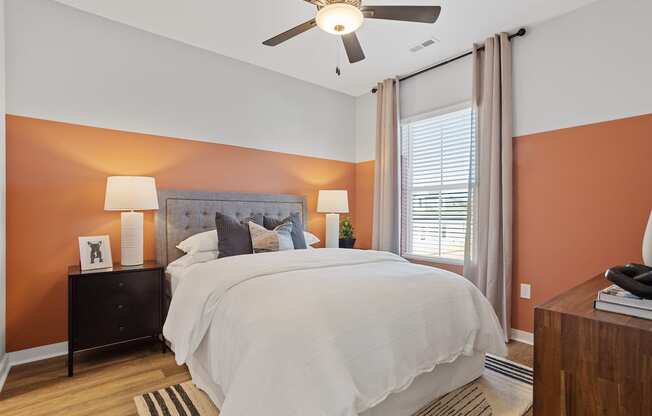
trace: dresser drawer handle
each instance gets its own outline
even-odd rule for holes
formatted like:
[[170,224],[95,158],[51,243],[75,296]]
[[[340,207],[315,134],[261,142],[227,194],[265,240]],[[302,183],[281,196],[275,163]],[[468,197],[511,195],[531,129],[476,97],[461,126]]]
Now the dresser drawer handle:
[[119,282],[118,285],[119,288],[123,288],[124,286],[124,282]]
[[124,307],[124,305],[120,304],[118,306],[117,304],[117,309],[120,310],[122,310]]
[[127,327],[121,326],[120,325],[119,330],[120,332],[124,332],[126,328]]

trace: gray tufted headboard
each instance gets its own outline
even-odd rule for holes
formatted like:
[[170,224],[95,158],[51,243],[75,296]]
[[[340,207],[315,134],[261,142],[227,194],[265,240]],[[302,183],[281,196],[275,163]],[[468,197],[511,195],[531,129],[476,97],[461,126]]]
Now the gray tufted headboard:
[[209,230],[215,229],[215,213],[220,212],[241,219],[247,218],[253,214],[261,214],[271,217],[284,218],[293,213],[300,213],[304,224],[308,223],[306,201],[305,196],[260,194],[208,192],[169,190],[158,190],[159,209],[155,214],[156,240],[156,249],[157,261],[165,266],[180,257],[183,253],[177,249],[176,245],[193,234]]

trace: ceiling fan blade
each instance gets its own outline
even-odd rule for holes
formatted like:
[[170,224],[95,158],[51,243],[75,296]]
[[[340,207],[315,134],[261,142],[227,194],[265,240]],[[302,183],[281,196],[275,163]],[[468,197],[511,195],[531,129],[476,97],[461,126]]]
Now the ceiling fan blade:
[[441,12],[441,6],[364,6],[361,9],[366,18],[393,20],[426,23],[435,23],[437,20]]
[[362,49],[361,45],[355,32],[353,32],[342,36],[343,43],[350,63],[352,64],[361,61],[365,59],[365,55]]
[[323,7],[327,5],[328,4],[326,0],[303,0],[318,7]]
[[267,40],[263,42],[264,45],[269,46],[275,46],[309,30],[317,26],[315,18],[310,20],[306,22],[291,29]]

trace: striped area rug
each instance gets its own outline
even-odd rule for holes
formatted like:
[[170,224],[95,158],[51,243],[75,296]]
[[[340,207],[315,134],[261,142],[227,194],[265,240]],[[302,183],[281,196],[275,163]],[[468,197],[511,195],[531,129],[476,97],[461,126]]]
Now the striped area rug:
[[533,403],[533,371],[529,368],[495,356],[486,355],[485,370],[482,377],[436,400],[415,414],[415,416],[518,416],[528,415]]
[[[477,380],[450,393],[434,401],[413,416],[519,416],[528,415],[533,401],[533,373],[531,369],[501,358],[487,355],[483,376]],[[219,412],[205,393],[201,392],[190,381],[141,395],[134,398],[139,416],[218,416]]]
[[215,416],[219,415],[219,411],[205,393],[197,389],[191,381],[172,386],[156,391],[148,393],[135,397],[134,399],[139,416]]

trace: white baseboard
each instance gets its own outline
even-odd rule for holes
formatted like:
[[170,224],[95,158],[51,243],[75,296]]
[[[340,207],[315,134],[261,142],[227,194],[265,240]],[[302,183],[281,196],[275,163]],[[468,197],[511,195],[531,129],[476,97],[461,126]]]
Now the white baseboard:
[[510,339],[523,343],[530,345],[534,345],[534,334],[529,332],[524,331],[512,328],[511,330]]
[[2,389],[7,378],[10,368],[9,359],[8,354],[5,353],[0,361],[0,391],[2,391]]
[[1,392],[11,367],[18,365],[42,360],[67,354],[68,342],[62,342],[60,343],[52,344],[18,351],[6,353],[0,362],[0,390]]
[[13,366],[42,360],[67,354],[68,342],[62,342],[60,343],[53,344],[27,349],[8,353],[10,367]]

